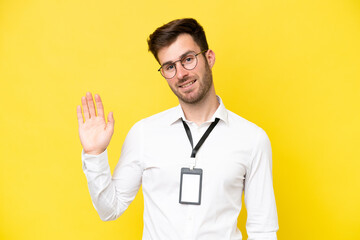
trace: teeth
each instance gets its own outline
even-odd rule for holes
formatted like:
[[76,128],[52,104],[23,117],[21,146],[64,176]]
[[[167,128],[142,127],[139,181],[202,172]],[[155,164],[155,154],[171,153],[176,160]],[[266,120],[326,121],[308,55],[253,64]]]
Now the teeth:
[[193,82],[189,82],[188,84],[181,86],[184,88],[189,86],[193,84],[195,81],[191,81]]

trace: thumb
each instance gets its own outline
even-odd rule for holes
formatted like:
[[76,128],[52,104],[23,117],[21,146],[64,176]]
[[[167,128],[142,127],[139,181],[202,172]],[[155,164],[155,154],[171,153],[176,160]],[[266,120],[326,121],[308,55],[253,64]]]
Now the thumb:
[[107,119],[108,120],[106,128],[108,131],[113,132],[114,128],[114,121],[113,112],[109,112]]

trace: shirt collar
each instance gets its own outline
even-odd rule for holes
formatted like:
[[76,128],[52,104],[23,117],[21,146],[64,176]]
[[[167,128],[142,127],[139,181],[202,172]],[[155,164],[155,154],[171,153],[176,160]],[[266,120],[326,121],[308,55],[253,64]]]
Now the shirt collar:
[[[215,118],[218,118],[228,124],[228,113],[223,103],[221,98],[218,96],[216,96],[219,103],[220,104],[217,109],[213,115],[207,122],[211,122],[215,121]],[[171,125],[178,121],[182,119],[184,119],[184,121],[188,121],[186,119],[183,111],[180,104],[177,106],[176,106],[174,110],[175,110],[173,118],[170,119],[169,124]]]

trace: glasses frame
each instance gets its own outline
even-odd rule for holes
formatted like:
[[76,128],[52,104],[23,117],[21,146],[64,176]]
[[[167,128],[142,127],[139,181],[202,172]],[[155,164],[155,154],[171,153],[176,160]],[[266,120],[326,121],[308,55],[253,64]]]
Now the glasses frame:
[[208,51],[208,49],[195,54],[196,63],[194,67],[190,69],[185,68],[183,64],[181,62],[185,57],[189,55],[190,54],[188,54],[182,58],[178,60],[171,63],[172,64],[174,64],[175,70],[174,76],[170,78],[165,77],[162,72],[161,70],[163,67],[164,66],[160,66],[160,68],[158,70],[162,76],[166,79],[171,79],[175,77],[177,72],[176,63],[176,62],[180,62],[181,65],[184,69],[189,70],[194,70],[192,69],[196,68],[198,61],[197,56],[203,53]]

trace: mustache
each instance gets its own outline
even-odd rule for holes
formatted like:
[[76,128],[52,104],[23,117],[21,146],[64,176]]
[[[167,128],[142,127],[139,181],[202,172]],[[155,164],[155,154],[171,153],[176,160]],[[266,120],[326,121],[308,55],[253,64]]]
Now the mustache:
[[180,78],[178,84],[181,84],[189,80],[189,79],[193,79],[192,78],[191,76],[187,76],[183,77],[181,80]]

